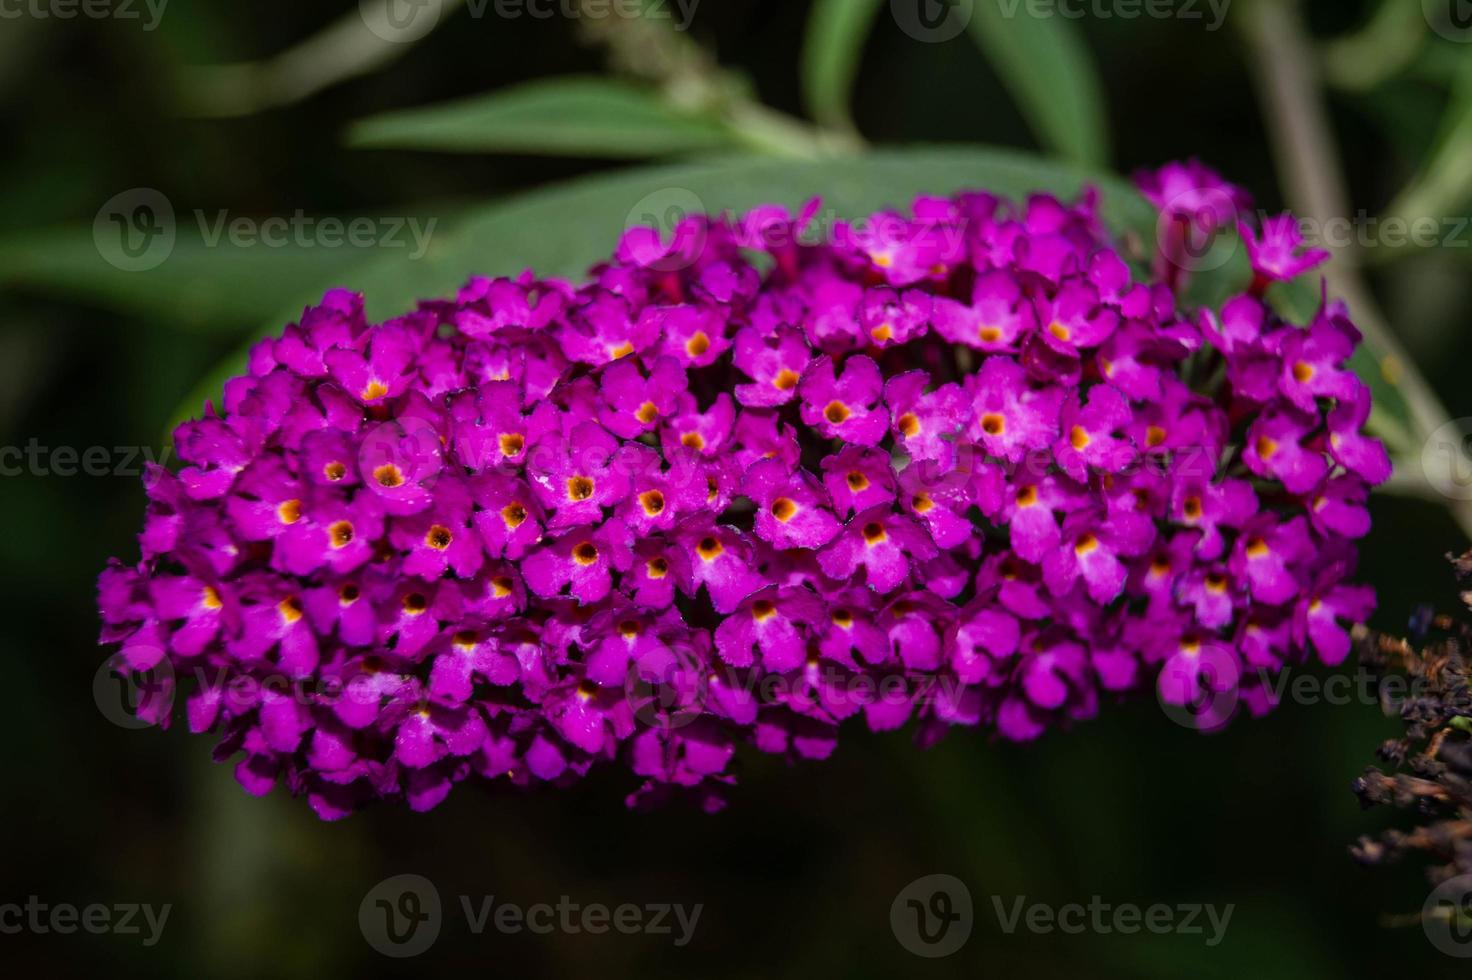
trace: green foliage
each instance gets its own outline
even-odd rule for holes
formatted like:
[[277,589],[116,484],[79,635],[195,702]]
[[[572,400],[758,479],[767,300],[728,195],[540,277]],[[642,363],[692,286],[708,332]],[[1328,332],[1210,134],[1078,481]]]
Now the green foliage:
[[512,153],[642,159],[681,155],[732,147],[737,141],[718,120],[682,112],[667,105],[654,90],[602,77],[590,76],[558,78],[528,83],[440,105],[413,108],[370,117],[354,124],[348,132],[349,145],[365,148],[395,148],[467,153]]
[[238,335],[243,326],[258,323],[279,308],[281,295],[298,293],[326,280],[366,287],[367,281],[354,278],[351,269],[362,264],[367,250],[348,247],[305,247],[295,244],[278,247],[234,245],[225,235],[212,242],[191,223],[179,227],[173,250],[158,267],[142,271],[123,271],[104,260],[90,228],[63,228],[0,239],[0,287],[126,313],[189,330]]
[[853,130],[853,122],[849,104],[863,49],[883,0],[817,0],[810,13],[802,57],[802,77],[805,100],[809,110],[820,124],[840,129]]
[[1078,26],[1070,19],[1057,15],[1037,17],[1023,0],[988,0],[976,3],[968,25],[971,35],[990,61],[1045,148],[1083,165],[1104,164],[1109,154],[1103,86]]

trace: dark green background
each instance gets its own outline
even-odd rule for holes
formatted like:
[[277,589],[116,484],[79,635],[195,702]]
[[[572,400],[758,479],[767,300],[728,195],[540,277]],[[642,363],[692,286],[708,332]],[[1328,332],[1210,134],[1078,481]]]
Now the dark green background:
[[[136,479],[26,476],[0,479],[0,573],[5,599],[0,901],[173,903],[162,943],[148,950],[130,936],[0,936],[0,962],[11,975],[78,976],[109,968],[167,977],[362,976],[395,971],[529,976],[1015,976],[1154,977],[1465,976],[1467,963],[1434,953],[1417,927],[1385,929],[1380,916],[1418,910],[1427,890],[1417,868],[1368,873],[1347,859],[1346,844],[1386,819],[1359,811],[1348,785],[1394,728],[1373,705],[1294,705],[1211,738],[1171,725],[1150,696],[1027,747],[962,731],[933,750],[852,729],[832,761],[793,768],[748,755],[731,808],[714,818],[676,808],[644,815],[624,811],[625,774],[606,771],[571,791],[513,795],[466,785],[429,816],[382,808],[335,825],[320,824],[300,800],[245,797],[203,738],[116,729],[95,709],[89,687],[99,661],[92,582],[109,555],[134,556],[144,497]],[[159,187],[179,206],[244,214],[434,214],[618,163],[344,150],[341,129],[351,119],[548,75],[602,69],[567,21],[454,21],[393,66],[286,108],[231,121],[192,121],[175,113],[182,65],[267,57],[351,9],[351,3],[174,3],[154,33],[120,21],[0,19],[0,237],[13,248],[61,227],[88,228],[102,201],[131,186]],[[87,297],[21,287],[0,291],[0,445],[156,446],[166,419],[191,386],[260,321],[258,313],[190,319],[114,312]],[[1107,88],[1116,172],[1196,154],[1251,188],[1268,208],[1282,203],[1238,34],[1180,21],[1083,21]],[[1031,146],[1029,131],[970,42],[918,45],[881,16],[858,79],[856,119],[874,142],[959,141]],[[1402,261],[1371,278],[1391,320],[1456,416],[1470,415],[1467,251]],[[1446,95],[1410,74],[1364,94],[1336,96],[1332,106],[1355,203],[1374,212],[1409,178],[1435,135]],[[1379,497],[1362,567],[1382,596],[1376,625],[1398,629],[1418,603],[1455,600],[1443,553],[1463,544],[1455,524],[1433,505]],[[695,942],[675,951],[663,937],[469,935],[457,910],[460,893],[515,902],[704,903]],[[1200,936],[1002,934],[990,898],[1087,903],[1096,894],[1113,903],[1236,903],[1224,943],[1209,950]],[[806,3],[704,0],[694,30],[730,66],[746,70],[767,103],[800,113],[796,68]],[[450,909],[434,950],[403,965],[377,956],[357,931],[358,902],[377,880],[407,871],[430,877]],[[889,903],[909,880],[938,871],[964,879],[977,905],[977,928],[962,953],[937,962],[907,955],[889,932]],[[1368,4],[1323,0],[1308,5],[1314,31],[1324,37],[1362,22]]]

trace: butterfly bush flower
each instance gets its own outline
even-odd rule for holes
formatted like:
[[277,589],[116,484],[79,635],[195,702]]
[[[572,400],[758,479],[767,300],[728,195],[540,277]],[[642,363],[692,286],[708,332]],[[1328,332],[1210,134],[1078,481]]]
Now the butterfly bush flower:
[[914,721],[924,743],[959,725],[1024,740],[1095,715],[1103,699],[1154,686],[1168,704],[1188,703],[1224,680],[1312,658],[1338,663],[1374,596],[1353,581],[1355,540],[1368,532],[1367,490],[1390,475],[1384,448],[1363,433],[1371,395],[1346,366],[1360,338],[1343,306],[1327,300],[1309,324],[1288,323],[1265,303],[1263,285],[1313,268],[1289,218],[1242,229],[1255,277],[1217,309],[1182,309],[1172,259],[1202,233],[1229,228],[1246,194],[1194,162],[1146,175],[1142,188],[1177,230],[1157,257],[1120,252],[1104,232],[1092,190],[1072,204],[1039,194],[1017,204],[970,192],[812,234],[816,207],[687,218],[670,236],[635,228],[585,281],[475,278],[455,295],[379,325],[366,320],[361,296],[336,289],[277,337],[261,341],[219,405],[175,432],[181,469],[149,471],[140,561],[110,564],[98,584],[104,643],[119,648],[118,669],[160,675],[141,712],[164,724],[177,687],[192,731],[212,731],[250,793],[283,783],[330,819],[378,798],[431,808],[459,781],[566,784],[598,764],[622,764],[637,777],[634,805],[682,794],[719,807],[741,745],[797,760],[831,754],[842,724],[886,730]]

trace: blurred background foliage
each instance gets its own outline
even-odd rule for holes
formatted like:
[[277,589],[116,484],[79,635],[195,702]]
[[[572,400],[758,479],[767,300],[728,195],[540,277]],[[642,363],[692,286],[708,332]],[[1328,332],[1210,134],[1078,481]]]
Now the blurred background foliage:
[[[1262,208],[1461,221],[1472,197],[1472,46],[1433,30],[1419,0],[1233,0],[1223,25],[1181,17],[998,17],[994,0],[976,0],[968,29],[942,44],[917,41],[895,5],[875,0],[702,0],[683,34],[663,23],[562,16],[474,17],[464,0],[443,0],[438,28],[410,44],[364,31],[366,5],[337,0],[313,4],[169,4],[150,30],[142,19],[6,15],[0,30],[0,445],[162,448],[168,420],[197,409],[244,343],[283,322],[328,284],[362,287],[379,315],[453,285],[471,271],[572,273],[609,248],[649,191],[684,187],[712,208],[824,192],[845,214],[973,184],[1068,189],[1093,176],[1122,227],[1139,221],[1139,201],[1106,176],[1194,154],[1253,190]],[[1464,966],[1431,950],[1419,928],[1385,929],[1382,914],[1418,910],[1427,890],[1416,868],[1369,875],[1348,862],[1345,845],[1390,817],[1360,815],[1347,787],[1394,728],[1372,704],[1292,705],[1209,738],[1173,726],[1148,697],[1032,746],[1004,745],[964,731],[931,750],[853,730],[829,763],[795,768],[750,756],[732,806],[721,815],[625,813],[619,774],[598,775],[574,790],[517,796],[465,786],[428,818],[383,808],[328,826],[282,794],[250,800],[209,757],[208,739],[114,728],[88,695],[97,664],[92,582],[109,555],[132,556],[143,496],[136,478],[27,474],[0,478],[10,668],[0,901],[173,903],[162,943],[149,949],[127,936],[0,936],[5,964],[77,976],[106,965],[159,977],[358,976],[426,970],[624,976],[673,969],[701,976],[1073,975],[1094,977],[1451,975]],[[1384,333],[1402,398],[1400,455],[1414,466],[1428,416],[1468,417],[1472,230],[1455,247],[1369,246],[1337,260],[1336,284],[1357,291]],[[1451,578],[1440,556],[1466,542],[1444,500],[1379,496],[1362,566],[1382,597],[1375,625],[1396,630],[1420,603],[1451,604]],[[675,951],[663,937],[470,935],[456,910],[458,894],[533,902],[704,902],[695,942]],[[1225,942],[1207,949],[1201,936],[1004,934],[990,896],[1047,902],[1236,903]],[[196,209],[233,218],[387,216],[437,222],[427,256],[411,263],[402,249],[211,245],[192,217]],[[358,901],[377,880],[407,871],[436,882],[450,917],[433,951],[404,965],[378,957],[357,932]],[[908,956],[888,931],[889,902],[909,880],[936,871],[965,879],[977,905],[977,930],[960,954],[934,963]],[[175,249],[158,268],[129,274],[102,261],[92,226],[105,201],[139,186],[162,191],[179,215]],[[1050,161],[966,147],[967,143],[1036,151]],[[651,159],[677,170],[631,171]]]

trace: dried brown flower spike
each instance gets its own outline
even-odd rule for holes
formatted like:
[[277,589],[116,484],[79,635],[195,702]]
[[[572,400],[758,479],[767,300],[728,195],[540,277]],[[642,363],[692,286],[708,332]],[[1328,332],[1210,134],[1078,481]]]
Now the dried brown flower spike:
[[[1376,866],[1419,852],[1432,862],[1426,874],[1435,888],[1421,916],[1434,942],[1445,951],[1472,956],[1472,781],[1472,619],[1429,615],[1413,625],[1415,643],[1361,629],[1354,635],[1360,663],[1374,672],[1401,672],[1410,683],[1406,698],[1386,710],[1398,708],[1406,729],[1403,737],[1382,743],[1378,753],[1393,771],[1371,767],[1352,785],[1363,806],[1391,805],[1417,813],[1417,827],[1363,837],[1350,849],[1357,861]],[[1462,582],[1472,581],[1472,553],[1451,559]],[[1472,591],[1462,592],[1463,602],[1472,607]]]

